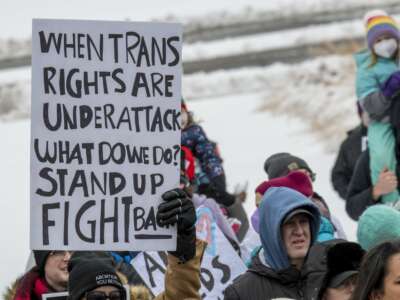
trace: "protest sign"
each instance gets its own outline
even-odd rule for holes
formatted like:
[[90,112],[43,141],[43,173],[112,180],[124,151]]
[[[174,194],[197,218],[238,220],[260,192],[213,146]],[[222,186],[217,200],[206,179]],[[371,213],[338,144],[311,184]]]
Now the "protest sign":
[[[42,300],[68,300],[69,293],[67,291],[63,292],[47,293],[42,295]],[[125,293],[125,298],[126,300],[130,299],[130,292],[129,285],[124,285]]]
[[68,298],[68,292],[57,292],[55,293],[47,293],[42,295],[42,300],[67,300]]
[[161,194],[167,190],[177,187],[179,183],[180,142],[181,62],[182,29],[179,24],[57,20],[38,19],[33,21],[32,52],[31,172],[30,227],[30,245],[32,249],[99,250],[172,250],[176,248],[176,231],[174,227],[162,228],[156,224],[156,209],[161,200]]
[[[197,222],[196,224],[197,238],[204,240],[208,243],[203,259],[201,267],[201,285],[200,294],[203,299],[223,299],[223,292],[228,285],[238,276],[246,271],[247,269],[243,262],[223,234],[216,224],[210,209],[202,206],[196,210],[197,214]],[[167,254],[164,252],[143,252],[134,259],[131,264],[137,270],[149,289],[156,295],[160,293],[164,290],[164,279],[167,266]]]

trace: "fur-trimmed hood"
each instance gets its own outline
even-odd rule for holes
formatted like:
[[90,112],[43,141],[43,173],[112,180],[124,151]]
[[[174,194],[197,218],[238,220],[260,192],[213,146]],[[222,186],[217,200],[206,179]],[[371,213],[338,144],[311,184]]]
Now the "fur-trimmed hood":
[[17,280],[15,280],[11,285],[7,287],[5,292],[3,294],[3,299],[6,300],[13,300],[15,298],[17,287]]

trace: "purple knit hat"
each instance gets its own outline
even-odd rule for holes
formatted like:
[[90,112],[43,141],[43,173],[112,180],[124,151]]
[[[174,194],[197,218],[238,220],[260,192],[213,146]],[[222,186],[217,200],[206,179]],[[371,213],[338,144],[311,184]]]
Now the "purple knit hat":
[[395,38],[396,40],[400,40],[400,33],[396,21],[385,12],[381,10],[373,10],[366,13],[364,17],[364,23],[366,27],[367,33],[367,40],[368,48],[372,50],[374,44],[379,37],[385,36]]

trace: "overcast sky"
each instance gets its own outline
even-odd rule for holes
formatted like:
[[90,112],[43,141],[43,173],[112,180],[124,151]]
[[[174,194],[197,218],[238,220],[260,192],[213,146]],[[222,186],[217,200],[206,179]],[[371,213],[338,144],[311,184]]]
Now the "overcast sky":
[[3,0],[0,12],[0,38],[7,38],[11,37],[20,38],[25,38],[31,36],[31,22],[32,18],[57,18],[80,19],[115,20],[123,20],[128,18],[133,21],[147,21],[153,18],[159,18],[171,14],[179,16],[196,16],[211,12],[227,10],[239,10],[249,5],[254,6],[263,5],[265,7],[269,0],[159,0],[145,0],[143,1],[133,0],[38,0]]

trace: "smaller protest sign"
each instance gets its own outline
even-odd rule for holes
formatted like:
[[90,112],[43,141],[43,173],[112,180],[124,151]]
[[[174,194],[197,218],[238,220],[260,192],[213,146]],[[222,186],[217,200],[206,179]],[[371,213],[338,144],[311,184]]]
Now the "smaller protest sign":
[[[68,300],[69,293],[66,290],[65,292],[47,293],[42,295],[42,300]],[[126,300],[130,299],[130,292],[129,285],[124,285],[124,287],[126,295]]]
[[42,295],[42,300],[67,300],[68,298],[68,292],[58,292],[56,293],[47,293]]
[[[201,205],[197,210],[197,222],[196,224],[197,238],[204,240],[208,243],[202,262],[200,277],[202,285],[200,291],[201,299],[223,299],[223,292],[228,285],[238,276],[246,271],[245,265],[216,224],[210,209]],[[167,253],[163,252],[141,252],[132,262],[132,264],[144,281],[149,289],[156,295],[164,291],[164,279],[167,266]]]

